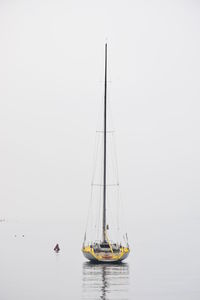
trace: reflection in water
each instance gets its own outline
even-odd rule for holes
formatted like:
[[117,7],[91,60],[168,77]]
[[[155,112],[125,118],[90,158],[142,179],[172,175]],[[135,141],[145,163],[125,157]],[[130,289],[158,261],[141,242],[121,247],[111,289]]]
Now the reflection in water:
[[89,262],[84,262],[83,265],[82,289],[82,299],[89,299],[111,300],[118,299],[122,300],[127,300],[128,298],[129,271],[129,267],[127,263],[113,264],[96,264]]

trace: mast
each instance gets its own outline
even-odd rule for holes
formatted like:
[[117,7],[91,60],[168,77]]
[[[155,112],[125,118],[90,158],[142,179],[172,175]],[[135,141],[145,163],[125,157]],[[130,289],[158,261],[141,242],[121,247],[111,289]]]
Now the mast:
[[106,240],[106,147],[107,137],[106,139],[107,131],[106,133],[107,129],[107,42],[105,45],[105,73],[104,92],[104,156],[103,160],[104,164],[103,169],[103,242],[107,241]]

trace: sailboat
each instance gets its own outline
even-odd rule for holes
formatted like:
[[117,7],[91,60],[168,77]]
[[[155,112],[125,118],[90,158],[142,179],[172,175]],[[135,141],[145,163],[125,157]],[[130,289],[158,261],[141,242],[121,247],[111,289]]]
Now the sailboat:
[[102,206],[101,227],[101,239],[92,241],[91,240],[87,242],[86,235],[86,231],[85,233],[84,240],[82,248],[83,255],[89,260],[93,262],[107,263],[108,262],[120,262],[127,258],[130,252],[128,241],[127,232],[124,239],[124,240],[120,242],[111,240],[108,232],[109,230],[109,226],[107,223],[107,215],[108,211],[107,204],[107,196],[108,194],[107,189],[109,185],[107,182],[107,166],[108,162],[107,153],[107,133],[110,133],[107,129],[107,42],[105,45],[105,72],[104,85],[103,118],[103,143],[102,176],[102,183],[100,187],[102,191],[101,196],[102,194],[101,201]]

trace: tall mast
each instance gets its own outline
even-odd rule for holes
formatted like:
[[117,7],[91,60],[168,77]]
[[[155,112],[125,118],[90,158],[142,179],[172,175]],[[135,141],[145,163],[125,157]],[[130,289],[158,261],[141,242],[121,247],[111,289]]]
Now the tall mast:
[[107,42],[105,45],[105,73],[104,92],[104,159],[103,178],[103,242],[107,241],[106,240],[106,147],[107,137],[106,139],[107,131]]

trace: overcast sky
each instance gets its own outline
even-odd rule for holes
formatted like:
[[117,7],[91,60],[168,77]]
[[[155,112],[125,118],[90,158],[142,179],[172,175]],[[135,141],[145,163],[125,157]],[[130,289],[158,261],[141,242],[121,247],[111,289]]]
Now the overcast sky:
[[58,0],[10,1],[0,0],[0,218],[15,219],[45,219],[80,220],[84,223],[89,203],[95,133],[99,108],[103,93],[104,42],[108,42],[109,95],[116,132],[117,147],[121,193],[125,206],[127,218],[130,225],[132,219],[187,218],[200,218],[200,133],[200,2],[192,0],[184,1],[125,1],[80,1]]

